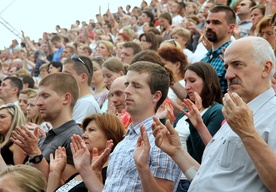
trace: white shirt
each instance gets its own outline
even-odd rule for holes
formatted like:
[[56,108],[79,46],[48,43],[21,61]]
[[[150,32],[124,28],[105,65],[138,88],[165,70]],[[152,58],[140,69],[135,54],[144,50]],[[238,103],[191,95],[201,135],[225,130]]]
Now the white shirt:
[[[189,191],[194,192],[202,191],[207,192],[221,191],[228,192],[247,192],[257,191],[259,192],[268,191],[260,179],[248,154],[240,138],[232,130],[226,122],[225,122],[206,147],[204,152],[201,166],[191,184]],[[272,88],[270,88],[247,104],[253,111],[253,116],[256,128],[265,141],[275,153],[276,151],[276,99],[275,94]]]
[[[178,98],[177,96],[171,88],[169,88],[168,93],[168,98],[172,101],[177,102]],[[180,80],[179,82],[183,88],[184,90],[185,85],[185,81],[184,80]]]
[[183,18],[182,16],[178,15],[172,18],[172,24],[179,23],[181,23]]

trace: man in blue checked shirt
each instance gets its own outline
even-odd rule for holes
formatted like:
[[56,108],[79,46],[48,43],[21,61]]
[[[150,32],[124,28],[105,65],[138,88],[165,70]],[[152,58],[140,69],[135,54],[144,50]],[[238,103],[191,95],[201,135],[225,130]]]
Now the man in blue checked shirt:
[[[230,45],[231,41],[231,36],[233,32],[235,26],[236,18],[235,13],[230,7],[222,5],[217,5],[209,10],[208,16],[206,20],[206,31],[205,35],[208,40],[212,43],[212,48],[208,52],[202,61],[206,62],[212,65],[216,71],[218,75],[223,94],[226,93],[227,87],[227,82],[225,78],[226,71],[224,67],[224,62],[221,57],[222,57],[222,51]],[[206,43],[203,37],[203,44]]]

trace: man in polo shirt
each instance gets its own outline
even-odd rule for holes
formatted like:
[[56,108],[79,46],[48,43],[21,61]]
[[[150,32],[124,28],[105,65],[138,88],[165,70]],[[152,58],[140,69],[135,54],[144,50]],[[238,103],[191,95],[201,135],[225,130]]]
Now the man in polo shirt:
[[13,130],[11,141],[18,145],[29,157],[32,164],[44,174],[47,179],[49,170],[50,153],[54,154],[56,149],[60,146],[66,148],[67,159],[67,163],[62,175],[62,180],[66,181],[70,176],[76,172],[73,162],[72,153],[70,147],[71,137],[74,133],[81,136],[82,132],[80,128],[72,118],[72,114],[73,108],[79,96],[78,84],[73,76],[65,73],[55,73],[50,75],[49,75],[42,79],[39,84],[39,95],[37,105],[44,120],[50,122],[53,127],[44,138],[39,141],[39,144],[36,136],[30,132],[28,128],[24,125],[14,131]]

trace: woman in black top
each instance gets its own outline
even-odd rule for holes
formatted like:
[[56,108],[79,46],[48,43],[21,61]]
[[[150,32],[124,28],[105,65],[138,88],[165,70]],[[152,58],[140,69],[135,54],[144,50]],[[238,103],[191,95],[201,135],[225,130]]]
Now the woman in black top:
[[[93,157],[93,148],[97,148],[100,155],[105,149],[107,141],[112,139],[115,147],[123,138],[125,131],[124,127],[120,120],[113,114],[104,113],[102,114],[94,114],[89,116],[84,119],[82,125],[84,133],[82,137],[90,153],[91,157],[91,162]],[[47,191],[54,191],[59,192],[63,191],[76,192],[87,192],[85,185],[80,175],[77,173],[71,176],[63,185],[59,187],[60,177],[64,168],[63,168],[66,163],[66,154],[64,149],[60,147],[56,150],[55,159],[51,156],[50,169]],[[107,163],[105,163],[102,168],[102,177],[103,183],[105,182],[107,166]]]
[[26,156],[22,150],[21,148],[16,145],[15,145],[9,140],[11,136],[12,131],[18,126],[25,124],[25,118],[23,113],[20,108],[16,105],[12,103],[8,104],[7,104],[0,106],[0,142],[1,154],[6,164],[9,165],[21,164],[23,163]]

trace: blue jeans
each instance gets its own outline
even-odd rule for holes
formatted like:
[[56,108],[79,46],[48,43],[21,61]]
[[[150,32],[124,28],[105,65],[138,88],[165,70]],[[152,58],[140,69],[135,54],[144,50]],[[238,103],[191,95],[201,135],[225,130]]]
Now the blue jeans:
[[176,192],[187,192],[190,185],[190,182],[187,180],[180,180],[180,181],[177,188]]

